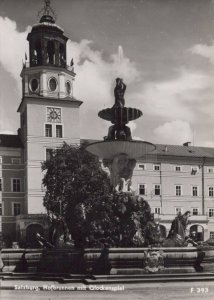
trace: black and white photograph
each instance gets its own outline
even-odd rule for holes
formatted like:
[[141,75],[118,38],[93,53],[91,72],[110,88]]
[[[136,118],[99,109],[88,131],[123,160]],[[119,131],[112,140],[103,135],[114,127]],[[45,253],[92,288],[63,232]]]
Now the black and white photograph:
[[68,299],[170,300],[191,299],[214,299],[214,20],[214,0],[0,0],[0,250],[0,296],[1,300]]

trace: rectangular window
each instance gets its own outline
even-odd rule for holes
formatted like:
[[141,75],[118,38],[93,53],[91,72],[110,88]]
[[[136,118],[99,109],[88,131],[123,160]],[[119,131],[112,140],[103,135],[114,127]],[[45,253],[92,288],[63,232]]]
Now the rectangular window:
[[181,166],[175,166],[175,171],[177,172],[181,172]]
[[175,189],[176,187],[176,196],[181,196],[182,194],[182,189],[181,185],[176,185]]
[[15,192],[20,192],[21,188],[21,180],[19,179],[12,179],[12,191]]
[[154,165],[153,168],[155,171],[159,171],[160,169],[160,165],[158,164],[156,165]]
[[0,216],[2,216],[3,215],[2,204],[1,202],[0,204]]
[[0,178],[0,191],[4,190],[3,189],[2,178]]
[[198,187],[197,186],[193,186],[192,189],[192,196],[198,196]]
[[192,211],[192,215],[198,215],[199,213],[199,209],[197,208],[193,208]]
[[210,239],[214,239],[214,232],[212,230],[210,233]]
[[175,207],[175,214],[182,213],[182,207]]
[[157,214],[161,214],[161,208],[159,207],[155,207],[154,209],[154,213]]
[[214,168],[212,167],[208,167],[207,171],[209,172],[207,173],[214,173]]
[[139,184],[139,195],[145,195],[146,193],[146,188],[144,184]]
[[21,204],[19,203],[13,203],[13,215],[15,216],[20,215],[21,211]]
[[210,217],[214,217],[214,208],[209,208],[208,213],[209,218]]
[[160,185],[155,185],[155,195],[160,195]]
[[50,124],[45,124],[45,136],[48,137],[52,137],[52,125]]
[[62,130],[62,125],[56,125],[56,137],[58,138],[62,138],[63,137]]
[[48,160],[52,157],[53,153],[53,149],[49,148],[46,148],[46,160]]
[[139,162],[138,167],[138,169],[145,170],[145,164],[140,164]]
[[20,164],[21,163],[21,159],[19,158],[12,158],[11,160],[12,164]]
[[213,197],[214,195],[214,187],[209,187],[209,197]]

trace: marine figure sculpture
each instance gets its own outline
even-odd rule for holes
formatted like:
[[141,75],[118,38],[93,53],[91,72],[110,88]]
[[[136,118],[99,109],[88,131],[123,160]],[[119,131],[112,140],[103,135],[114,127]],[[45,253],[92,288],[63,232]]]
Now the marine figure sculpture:
[[190,211],[188,211],[183,214],[183,215],[179,212],[175,219],[172,222],[171,226],[167,239],[163,242],[163,246],[168,247],[174,247],[179,246],[177,247],[185,246],[186,242],[186,233],[185,233],[187,225],[188,225],[188,220],[190,215]]

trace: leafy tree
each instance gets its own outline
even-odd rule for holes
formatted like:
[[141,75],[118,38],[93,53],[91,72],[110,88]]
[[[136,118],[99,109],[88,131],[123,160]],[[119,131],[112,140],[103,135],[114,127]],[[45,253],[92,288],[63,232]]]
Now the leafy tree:
[[[54,151],[50,159],[46,161],[42,164],[42,170],[46,172],[42,183],[47,189],[44,199],[44,203],[53,224],[59,234],[64,234],[64,241],[69,233],[70,233],[77,247],[100,247],[104,244],[111,246],[142,246],[145,242],[150,244],[155,241],[156,231],[152,236],[146,227],[149,222],[152,228],[151,217],[151,212],[148,203],[141,197],[133,195],[129,193],[120,193],[113,191],[108,174],[102,168],[98,158],[84,150],[84,146],[70,146],[65,143],[61,149]],[[53,242],[56,244],[58,237],[57,235]],[[140,232],[140,237],[136,236],[136,232]]]
[[[108,223],[108,216],[109,208],[108,204],[112,189],[108,175],[102,168],[98,158],[84,150],[84,146],[74,146],[64,143],[63,147],[53,152],[49,160],[43,162],[42,169],[45,173],[43,183],[46,188],[46,193],[44,199],[44,204],[52,221],[58,222],[57,221],[61,220],[62,227],[62,231],[65,230],[65,224],[66,224],[70,233],[78,246],[85,243],[85,239],[89,236],[92,225],[97,226],[102,221],[104,227],[105,220]],[[97,225],[93,224],[95,218],[97,221]]]

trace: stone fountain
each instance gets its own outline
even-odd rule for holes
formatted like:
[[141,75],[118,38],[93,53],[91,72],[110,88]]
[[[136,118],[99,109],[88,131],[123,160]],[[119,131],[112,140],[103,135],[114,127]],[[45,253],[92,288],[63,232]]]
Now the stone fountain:
[[155,150],[155,146],[151,143],[143,141],[134,141],[131,135],[131,131],[127,124],[131,121],[135,120],[142,116],[142,112],[136,108],[126,107],[124,97],[126,86],[121,78],[116,78],[116,85],[114,90],[115,102],[113,107],[102,110],[98,113],[99,117],[107,121],[110,121],[113,125],[109,126],[108,134],[104,139],[104,141],[93,143],[87,146],[86,150],[102,159],[104,166],[109,168],[112,185],[119,192],[126,192],[131,191],[131,179],[136,162],[136,159]]
[[[130,121],[135,120],[142,116],[142,112],[136,108],[126,107],[124,97],[126,86],[121,78],[116,78],[116,86],[114,90],[115,102],[113,106],[99,112],[99,117],[113,124],[109,127],[107,136],[102,141],[90,144],[86,148],[86,150],[102,159],[104,166],[109,167],[111,182],[114,189],[114,199],[120,201],[128,213],[134,207],[134,214],[130,216],[131,222],[139,225],[134,227],[134,232],[129,232],[127,225],[119,227],[121,230],[119,236],[118,243],[115,245],[103,243],[103,248],[86,248],[82,249],[68,248],[56,248],[50,249],[48,246],[43,249],[6,249],[2,256],[4,263],[4,271],[12,271],[16,270],[17,266],[21,265],[22,269],[27,266],[28,271],[32,271],[41,272],[38,274],[48,273],[61,274],[63,273],[93,275],[93,279],[85,280],[85,283],[98,283],[93,280],[99,278],[95,275],[111,275],[114,281],[114,275],[120,275],[122,279],[128,276],[133,275],[140,280],[148,279],[146,274],[153,273],[155,281],[161,273],[160,279],[184,278],[184,273],[196,273],[190,275],[196,277],[198,272],[204,272],[204,276],[211,276],[214,269],[214,248],[206,244],[197,245],[193,243],[191,247],[187,247],[184,222],[188,214],[181,216],[177,216],[173,222],[170,232],[171,237],[161,243],[158,233],[158,225],[154,222],[149,205],[146,200],[135,194],[131,185],[132,175],[137,159],[155,150],[155,146],[151,143],[143,141],[136,141],[132,139],[131,130],[127,125]],[[119,220],[122,226],[127,221],[122,216]],[[180,231],[175,231],[180,225]],[[101,282],[106,279],[101,276]],[[142,274],[142,277],[136,277]]]
[[[143,230],[144,234],[144,243],[137,247],[113,248],[104,249],[104,253],[97,249],[85,249],[84,258],[88,271],[96,272],[96,262],[100,262],[101,266],[98,274],[115,274],[124,275],[129,274],[160,273],[194,273],[202,270],[207,271],[214,270],[214,251],[212,247],[203,245],[199,247],[193,243],[190,248],[186,246],[185,228],[181,228],[184,236],[180,237],[179,232],[173,232],[176,221],[181,223],[182,216],[175,218],[171,231],[172,237],[160,243],[157,239],[158,233],[151,212],[149,207],[148,216],[143,215],[146,219],[145,226],[149,233],[149,237],[146,244],[145,230]],[[127,200],[127,195],[135,201],[139,200],[148,206],[148,204],[142,197],[136,196],[131,185],[131,181],[134,169],[136,165],[136,160],[145,155],[155,150],[155,146],[151,143],[143,141],[136,141],[132,139],[131,131],[127,124],[131,121],[135,120],[142,116],[142,112],[138,109],[125,106],[125,101],[124,97],[126,86],[121,78],[117,78],[114,92],[115,102],[112,107],[100,111],[97,115],[101,118],[112,123],[108,130],[107,136],[105,136],[103,141],[93,143],[87,146],[86,150],[102,159],[103,165],[109,169],[111,181],[116,195],[121,195],[119,196]],[[106,270],[104,265],[109,265]]]

